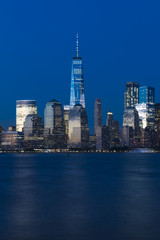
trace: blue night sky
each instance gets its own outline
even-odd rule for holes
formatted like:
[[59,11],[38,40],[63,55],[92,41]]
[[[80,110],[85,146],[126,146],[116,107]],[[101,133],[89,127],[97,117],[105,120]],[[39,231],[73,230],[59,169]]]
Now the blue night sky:
[[115,118],[122,122],[123,107],[125,86],[126,81],[135,81],[140,83],[140,85],[147,85],[155,87],[156,91],[156,102],[160,101],[160,5],[159,1],[127,1],[120,1],[116,0],[110,1],[88,1],[84,0],[78,1],[74,0],[64,1],[43,1],[39,0],[17,1],[13,1],[5,0],[0,2],[0,79],[1,83],[0,104],[0,124],[6,128],[10,125],[15,125],[16,104],[16,100],[21,99],[33,99],[37,100],[38,112],[43,118],[43,112],[46,102],[53,98],[58,100],[63,104],[69,104],[71,72],[71,61],[76,53],[76,33],[79,32],[79,55],[83,57],[86,104],[89,120],[89,127],[93,130],[94,108],[94,102],[97,97],[101,98],[102,104],[103,123],[105,123],[107,111],[111,108]]

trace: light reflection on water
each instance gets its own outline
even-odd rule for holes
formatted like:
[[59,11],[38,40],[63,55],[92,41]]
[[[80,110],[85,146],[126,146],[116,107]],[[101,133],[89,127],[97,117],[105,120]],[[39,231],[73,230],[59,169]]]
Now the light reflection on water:
[[160,164],[159,154],[138,154],[134,153],[116,154],[110,154],[72,154],[68,157],[64,154],[0,154],[0,161],[0,235],[2,239],[7,240],[26,240],[75,239],[90,239],[94,240],[101,239],[117,240],[121,239],[160,240]]

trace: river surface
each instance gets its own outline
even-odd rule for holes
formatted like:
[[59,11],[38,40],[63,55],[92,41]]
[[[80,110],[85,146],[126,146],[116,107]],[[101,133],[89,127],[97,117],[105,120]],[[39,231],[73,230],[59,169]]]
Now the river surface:
[[67,156],[67,154],[31,154],[24,153],[20,154],[0,154],[0,239],[5,240],[111,240],[160,240],[160,154],[156,153],[125,153],[83,154],[74,153]]

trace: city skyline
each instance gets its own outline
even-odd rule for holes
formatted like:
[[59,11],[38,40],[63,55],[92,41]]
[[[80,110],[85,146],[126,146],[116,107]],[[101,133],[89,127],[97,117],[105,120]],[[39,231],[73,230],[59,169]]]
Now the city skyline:
[[[64,105],[69,103],[70,89],[71,67],[72,57],[76,54],[75,49],[75,36],[78,31],[80,40],[79,51],[79,55],[83,57],[84,75],[85,84],[86,106],[88,113],[90,129],[93,130],[94,104],[95,98],[100,98],[102,102],[102,121],[104,124],[109,107],[117,120],[122,124],[123,100],[122,102],[126,82],[131,81],[137,82],[142,86],[146,85],[156,88],[156,102],[160,102],[160,94],[157,92],[160,87],[160,73],[159,69],[160,63],[160,34],[158,30],[160,22],[159,15],[160,4],[143,1],[131,3],[126,1],[110,3],[106,2],[99,4],[95,1],[92,1],[92,5],[85,1],[81,1],[81,6],[77,7],[75,1],[66,2],[62,1],[63,6],[59,3],[54,4],[50,1],[43,4],[37,1],[29,1],[26,3],[16,1],[14,6],[3,1],[0,16],[2,24],[1,27],[0,52],[0,70],[1,87],[3,90],[0,95],[0,106],[1,112],[0,125],[6,127],[15,123],[15,101],[18,99],[36,99],[40,115],[43,116],[43,110],[46,102],[53,98],[57,99]],[[83,17],[76,18],[82,15],[83,11]]]

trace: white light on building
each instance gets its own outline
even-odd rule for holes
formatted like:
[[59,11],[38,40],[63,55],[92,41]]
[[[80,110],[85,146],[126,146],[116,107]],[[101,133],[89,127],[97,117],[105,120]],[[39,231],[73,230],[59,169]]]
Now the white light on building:
[[22,132],[24,126],[24,122],[27,115],[32,114],[37,114],[37,110],[36,101],[34,100],[17,100],[16,103],[16,131],[21,132]]

